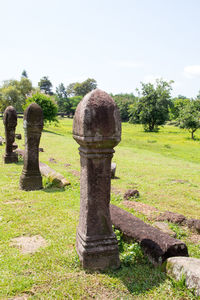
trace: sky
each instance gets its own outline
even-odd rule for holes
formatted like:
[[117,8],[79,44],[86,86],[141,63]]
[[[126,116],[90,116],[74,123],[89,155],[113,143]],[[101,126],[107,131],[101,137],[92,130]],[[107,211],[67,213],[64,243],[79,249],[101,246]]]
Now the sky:
[[136,88],[141,88],[141,82],[155,82],[156,77],[167,81],[174,80],[172,96],[183,95],[187,97],[196,97],[200,89],[200,0],[87,0],[0,0],[1,17],[0,22],[0,85],[7,79],[20,79],[22,71],[26,70],[31,81],[35,87],[43,76],[48,76],[53,85],[54,90],[62,82],[66,86],[73,82],[80,82],[93,77],[97,82],[99,88],[109,93],[136,93]]

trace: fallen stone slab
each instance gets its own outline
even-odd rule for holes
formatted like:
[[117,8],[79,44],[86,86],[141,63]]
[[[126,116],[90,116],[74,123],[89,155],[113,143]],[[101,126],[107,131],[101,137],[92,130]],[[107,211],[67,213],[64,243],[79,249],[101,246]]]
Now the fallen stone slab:
[[63,187],[69,185],[70,185],[70,181],[69,183],[64,176],[52,169],[47,165],[45,163],[39,162],[39,166],[41,174],[44,176],[52,178],[51,179],[53,184],[59,187]]
[[155,265],[161,265],[167,258],[175,256],[188,256],[188,252],[187,247],[183,242],[174,238],[154,227],[144,222],[130,213],[114,205],[110,205],[111,221],[115,228],[119,230],[123,233],[123,237],[128,241],[134,241],[139,242],[144,252],[149,258],[151,262]]
[[126,191],[124,195],[124,199],[127,200],[129,200],[131,198],[135,198],[139,197],[139,191],[136,189],[130,189]]
[[191,229],[193,229],[197,231],[197,233],[199,233],[200,235],[200,220],[198,219],[189,219],[186,221],[186,225]]
[[180,280],[184,278],[185,280],[186,287],[190,289],[194,289],[195,294],[196,296],[200,296],[200,259],[187,257],[170,257],[172,258],[168,258],[166,262],[164,263],[163,267],[167,273],[167,274],[171,276],[177,280]]
[[[69,183],[64,176],[54,170],[44,163],[40,162],[39,161],[39,165],[40,171],[42,175],[47,177],[51,177],[52,181],[52,183],[56,185],[58,187],[63,187],[69,185],[70,185],[70,181]],[[20,156],[24,157],[24,150],[20,149],[17,149],[16,151]]]
[[176,237],[176,233],[172,230],[170,228],[168,224],[164,222],[157,222],[153,223],[153,226],[157,228],[163,232],[173,237]]
[[167,221],[177,224],[182,224],[186,221],[186,217],[184,215],[168,211],[161,213],[156,219],[156,221]]

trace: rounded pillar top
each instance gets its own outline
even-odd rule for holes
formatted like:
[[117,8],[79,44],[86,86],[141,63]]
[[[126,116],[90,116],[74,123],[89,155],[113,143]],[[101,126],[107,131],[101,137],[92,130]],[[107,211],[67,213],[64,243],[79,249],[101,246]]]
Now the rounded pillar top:
[[24,127],[30,126],[31,127],[39,127],[43,128],[43,113],[42,109],[39,105],[35,103],[31,103],[27,108],[24,113]]
[[8,106],[4,112],[3,121],[4,125],[7,126],[16,127],[17,123],[17,114],[15,108],[12,106]]
[[97,148],[111,148],[115,146],[120,142],[121,138],[121,123],[119,111],[116,104],[112,98],[105,92],[99,89],[95,89],[86,95],[81,101],[77,107],[74,118],[73,125],[73,136],[76,141],[81,145],[86,147]]

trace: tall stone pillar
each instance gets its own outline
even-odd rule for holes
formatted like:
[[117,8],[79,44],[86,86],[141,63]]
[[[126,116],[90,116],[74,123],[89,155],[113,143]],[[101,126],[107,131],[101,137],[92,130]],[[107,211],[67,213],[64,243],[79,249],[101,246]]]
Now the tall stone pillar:
[[121,124],[119,112],[115,103],[111,97],[106,93],[98,89],[96,89],[85,96],[79,104],[75,113],[73,127],[73,137],[80,146],[81,177],[80,186],[81,184],[80,199],[80,214],[76,240],[76,248],[81,262],[84,268],[96,270],[103,270],[109,267],[113,268],[117,268],[120,264],[117,240],[113,231],[110,216],[110,208],[109,210],[110,198],[111,168],[111,160],[114,152],[113,148],[120,142],[121,136]]
[[13,144],[15,140],[15,130],[17,123],[17,116],[16,111],[13,106],[8,106],[4,112],[3,121],[5,128],[5,135],[6,145],[6,149],[4,157],[4,162],[7,163],[14,163],[18,162],[18,157],[17,153],[13,152]]
[[23,125],[25,133],[25,148],[24,161],[24,165],[20,179],[20,188],[24,190],[37,190],[42,189],[42,178],[39,167],[39,145],[41,134],[43,127],[43,112],[40,106],[35,103],[31,103],[25,111],[24,114]]

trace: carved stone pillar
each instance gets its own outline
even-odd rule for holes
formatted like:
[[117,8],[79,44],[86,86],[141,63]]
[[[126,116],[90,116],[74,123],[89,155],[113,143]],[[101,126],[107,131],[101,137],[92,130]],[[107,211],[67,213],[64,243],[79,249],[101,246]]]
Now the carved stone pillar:
[[4,112],[3,121],[5,128],[5,133],[6,149],[4,157],[4,162],[7,163],[14,163],[18,162],[18,157],[17,153],[13,152],[13,144],[15,140],[15,130],[17,123],[17,116],[16,111],[13,106],[8,106]]
[[109,210],[110,198],[111,168],[111,160],[114,152],[113,148],[120,142],[121,136],[121,124],[119,112],[115,103],[111,97],[103,91],[96,89],[85,96],[79,104],[74,117],[73,130],[73,137],[80,145],[81,179],[80,183],[81,187],[80,198],[80,212],[79,223],[77,231],[76,248],[81,262],[84,268],[89,269],[96,269],[103,270],[109,267],[116,268],[120,265],[117,240],[113,231],[110,216],[110,208]]
[[23,125],[25,133],[25,146],[24,161],[24,165],[20,179],[20,188],[24,190],[37,190],[42,189],[42,178],[39,167],[39,145],[41,134],[43,127],[43,113],[41,108],[37,103],[33,103],[28,106],[24,113]]

